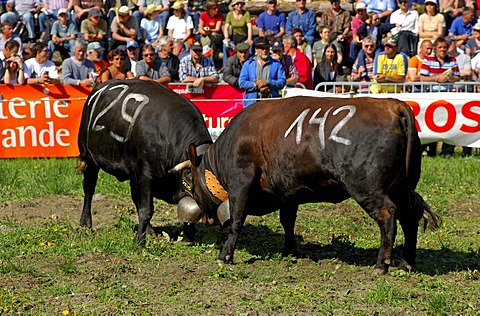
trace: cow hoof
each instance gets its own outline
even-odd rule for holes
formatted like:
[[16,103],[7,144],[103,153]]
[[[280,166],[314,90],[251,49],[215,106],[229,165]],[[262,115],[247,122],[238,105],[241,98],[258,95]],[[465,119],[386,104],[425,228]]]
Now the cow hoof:
[[229,255],[228,255],[226,256],[225,257],[225,258],[220,257],[217,259],[217,263],[233,264],[233,256]]
[[196,233],[195,224],[189,223],[184,223],[183,230],[183,241],[188,242],[194,242]]
[[408,272],[412,272],[414,270],[413,266],[409,264],[404,260],[402,260],[398,267],[398,268]]
[[157,234],[155,230],[151,225],[152,224],[148,224],[146,230],[146,234],[150,235],[151,236],[156,236]]
[[379,276],[387,274],[388,270],[388,268],[380,267],[375,267],[373,271],[373,275],[375,276]]

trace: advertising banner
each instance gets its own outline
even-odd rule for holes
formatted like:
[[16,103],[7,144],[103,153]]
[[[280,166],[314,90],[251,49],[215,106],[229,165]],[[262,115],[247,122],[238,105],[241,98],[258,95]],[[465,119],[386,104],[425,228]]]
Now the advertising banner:
[[[406,102],[412,109],[415,116],[417,129],[422,142],[424,144],[437,141],[441,141],[451,144],[472,147],[480,147],[480,100],[478,100],[478,93],[446,93],[413,93],[381,94],[369,95],[361,94],[353,95],[354,98],[370,97],[381,98],[395,98]],[[353,97],[348,94],[341,95],[309,90],[299,89],[288,89],[285,97],[301,96],[330,97],[339,97],[348,98]]]
[[[0,85],[0,158],[41,157],[73,157],[78,155],[77,138],[83,105],[92,88],[66,85]],[[480,102],[476,93],[428,93],[412,94],[376,94],[375,98],[389,98],[394,97],[405,101],[412,107],[416,120],[416,125],[423,143],[442,141],[453,144],[480,148]],[[172,90],[191,100],[200,110],[204,117],[206,125],[214,139],[223,131],[232,117],[242,109],[243,95],[242,91],[225,84],[194,88],[186,84],[171,84],[167,86]],[[294,88],[287,89],[286,96],[304,95],[319,96],[332,96],[332,95],[314,91]],[[336,97],[351,97],[348,95],[333,95]],[[355,97],[365,97],[357,94]]]

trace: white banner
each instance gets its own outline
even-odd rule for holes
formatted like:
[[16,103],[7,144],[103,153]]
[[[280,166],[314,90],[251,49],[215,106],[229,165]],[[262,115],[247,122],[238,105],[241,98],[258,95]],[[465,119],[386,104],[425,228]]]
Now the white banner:
[[[357,94],[353,96],[356,98],[366,97],[385,98],[395,98],[404,101],[412,108],[416,121],[416,126],[419,132],[420,138],[423,144],[438,141],[445,142],[451,144],[472,147],[480,147],[480,102],[478,93],[454,93],[443,92],[439,93],[415,93],[381,94],[370,95],[364,94]],[[294,88],[286,90],[285,97],[301,96],[330,97],[351,98],[350,94],[335,94],[303,89]]]

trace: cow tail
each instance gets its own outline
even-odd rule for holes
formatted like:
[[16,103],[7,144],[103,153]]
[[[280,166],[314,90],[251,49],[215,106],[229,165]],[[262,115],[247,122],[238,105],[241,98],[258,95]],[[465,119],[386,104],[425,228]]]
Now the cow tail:
[[440,215],[436,214],[424,200],[421,195],[414,191],[410,191],[410,209],[415,210],[415,213],[419,215],[419,217],[423,218],[423,231],[430,230],[434,230],[440,227],[442,223],[442,219]]
[[417,156],[416,150],[417,151],[421,150],[419,149],[420,144],[418,140],[418,133],[415,127],[415,120],[412,113],[408,108],[408,105],[404,105],[407,107],[401,109],[402,118],[404,121],[407,137],[406,160],[406,178],[410,180],[413,183],[409,183],[411,189],[415,189],[418,179],[420,173],[421,157],[419,151]]

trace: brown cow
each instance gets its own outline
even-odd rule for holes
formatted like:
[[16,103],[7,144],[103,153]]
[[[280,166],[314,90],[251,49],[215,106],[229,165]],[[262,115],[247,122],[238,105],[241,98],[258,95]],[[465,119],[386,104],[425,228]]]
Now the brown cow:
[[420,195],[414,191],[419,180],[421,165],[421,147],[412,112],[406,103],[393,99],[358,98],[354,99],[296,97],[287,99],[259,102],[239,113],[201,159],[196,155],[194,146],[190,147],[190,163],[194,179],[193,194],[201,209],[211,216],[217,216],[229,226],[228,238],[219,256],[220,261],[232,262],[236,242],[247,215],[261,215],[280,209],[280,220],[285,232],[284,254],[295,253],[294,225],[299,204],[314,202],[328,202],[337,203],[351,197],[378,223],[381,234],[381,244],[375,268],[375,272],[386,273],[392,262],[392,251],[397,231],[397,219],[403,228],[405,239],[402,268],[411,269],[415,264],[415,259],[418,225],[422,216],[431,227],[438,227],[440,219],[429,207]]

